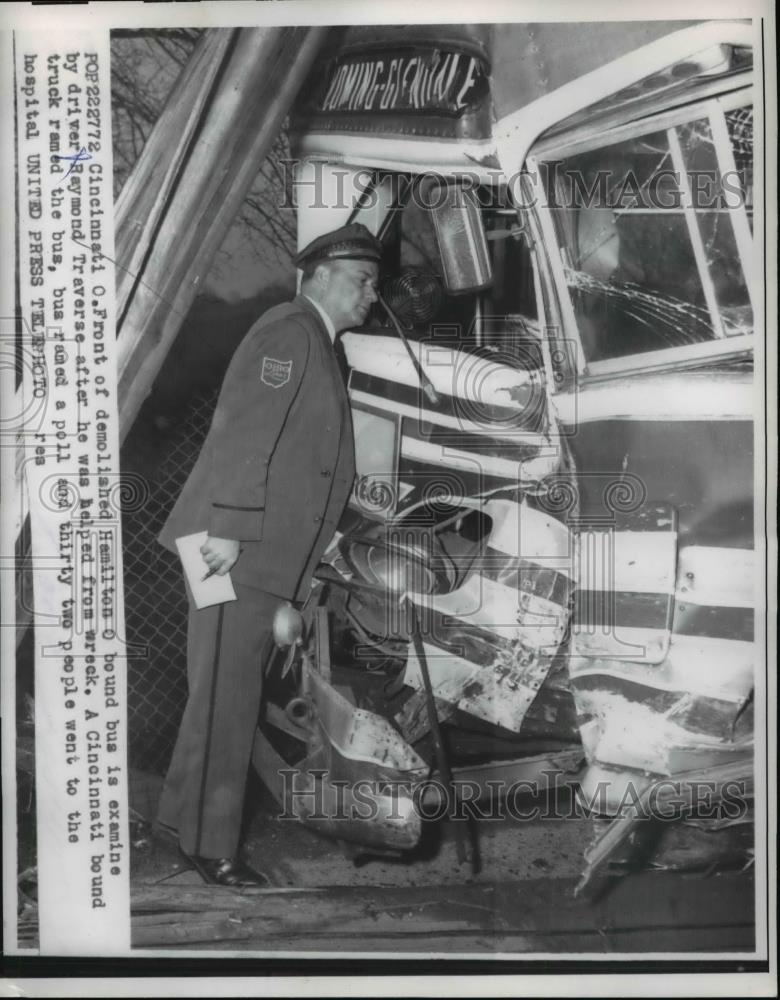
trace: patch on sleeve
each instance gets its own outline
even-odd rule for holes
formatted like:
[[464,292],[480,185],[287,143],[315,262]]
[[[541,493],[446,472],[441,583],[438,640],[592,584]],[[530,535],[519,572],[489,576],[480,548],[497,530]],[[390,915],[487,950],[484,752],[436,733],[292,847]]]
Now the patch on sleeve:
[[263,357],[261,373],[261,381],[272,388],[279,388],[285,385],[290,379],[292,368],[292,360],[288,361],[282,361],[269,357]]

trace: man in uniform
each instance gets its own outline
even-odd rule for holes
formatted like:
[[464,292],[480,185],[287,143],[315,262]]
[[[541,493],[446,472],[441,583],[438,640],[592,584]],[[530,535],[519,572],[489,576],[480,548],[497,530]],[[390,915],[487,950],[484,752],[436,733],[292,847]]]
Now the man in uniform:
[[236,351],[227,372],[204,447],[161,534],[160,543],[175,552],[175,538],[206,530],[209,536],[201,549],[204,573],[230,574],[238,600],[197,610],[190,595],[187,656],[189,696],[160,802],[159,821],[177,831],[181,849],[206,882],[218,885],[261,885],[268,881],[239,857],[239,835],[265,665],[273,649],[272,624],[275,611],[284,601],[303,602],[310,588],[311,576],[334,533],[352,487],[355,471],[351,417],[346,392],[332,345],[339,330],[364,324],[375,297],[381,244],[365,227],[354,223],[314,240],[295,259],[303,274],[300,296],[269,311],[253,326]]

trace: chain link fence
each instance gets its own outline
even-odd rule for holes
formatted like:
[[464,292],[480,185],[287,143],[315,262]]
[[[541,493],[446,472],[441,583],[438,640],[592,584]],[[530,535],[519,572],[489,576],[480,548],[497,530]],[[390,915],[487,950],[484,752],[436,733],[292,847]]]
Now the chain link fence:
[[141,508],[123,514],[124,575],[127,643],[143,651],[128,660],[129,766],[161,775],[167,770],[187,696],[186,660],[187,604],[179,560],[158,543],[157,537],[197,457],[207,433],[219,391],[204,389],[180,412],[176,426],[164,434],[151,420],[139,421],[140,427],[134,428],[123,450],[123,469],[135,466],[147,480],[150,496]]
[[230,359],[256,319],[272,306],[291,297],[292,287],[270,284],[261,294],[232,304],[206,294],[197,298],[121,450],[122,476],[144,479],[144,503],[123,509],[124,582],[127,641],[141,651],[128,659],[129,764],[134,768],[161,775],[167,770],[187,696],[186,661],[187,601],[178,557],[164,549],[156,540],[202,448]]

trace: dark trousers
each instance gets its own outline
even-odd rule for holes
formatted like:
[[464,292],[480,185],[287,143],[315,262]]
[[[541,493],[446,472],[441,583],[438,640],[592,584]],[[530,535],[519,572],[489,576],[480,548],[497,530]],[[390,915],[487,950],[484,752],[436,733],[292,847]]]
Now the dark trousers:
[[199,610],[190,602],[187,656],[189,695],[158,810],[160,822],[176,829],[184,852],[210,858],[233,857],[237,854],[248,773],[261,698],[263,670],[273,650],[272,621],[281,600],[262,591],[234,584],[238,600]]

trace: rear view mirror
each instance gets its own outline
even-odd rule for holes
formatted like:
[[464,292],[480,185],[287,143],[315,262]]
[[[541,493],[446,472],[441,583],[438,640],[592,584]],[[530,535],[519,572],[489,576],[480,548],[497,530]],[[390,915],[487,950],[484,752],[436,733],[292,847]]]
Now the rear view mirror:
[[485,232],[478,201],[473,191],[456,184],[447,185],[431,183],[424,188],[425,203],[430,211],[440,252],[445,289],[451,294],[463,294],[483,289],[492,284],[492,271]]

